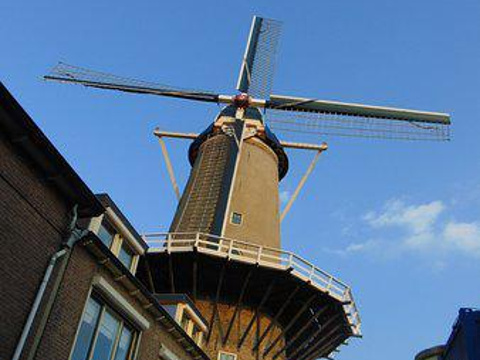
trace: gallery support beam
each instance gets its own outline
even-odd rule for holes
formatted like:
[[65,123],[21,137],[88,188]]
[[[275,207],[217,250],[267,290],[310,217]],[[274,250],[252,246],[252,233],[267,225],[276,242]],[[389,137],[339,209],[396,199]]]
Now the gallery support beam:
[[[322,329],[319,334],[314,334],[319,340],[315,343],[311,344],[311,346],[301,355],[296,357],[297,360],[303,360],[311,358],[309,357],[314,357],[321,353],[323,353],[328,346],[332,343],[336,342],[334,339],[344,336],[343,332],[339,333],[335,335],[338,331],[342,329],[343,325],[341,324],[337,324],[325,334]],[[323,327],[326,328],[327,326]]]
[[311,162],[305,173],[301,179],[295,190],[293,194],[290,198],[287,204],[282,212],[280,216],[280,221],[284,221],[283,220],[289,211],[294,202],[298,196],[301,190],[305,184],[309,176],[315,167],[317,163],[322,152],[326,150],[327,149],[327,145],[325,143],[325,147],[321,150],[318,150]]
[[[288,324],[284,327],[283,332],[283,333],[287,333],[290,329],[295,323],[298,319],[305,311],[310,305],[317,296],[316,295],[312,295],[311,297],[307,299],[303,305],[291,319]],[[263,357],[267,356],[273,349],[278,342],[282,339],[283,334],[279,334],[270,344],[267,349],[263,352]]]
[[[294,336],[290,339],[289,340],[282,349],[280,349],[277,353],[273,355],[272,360],[274,360],[284,351],[286,351],[293,346],[296,341],[312,324],[312,323],[316,322],[319,317],[328,310],[328,306],[324,306],[317,310],[312,316],[301,328],[297,330]],[[303,342],[302,345],[296,347],[297,350],[301,348],[301,347],[305,345]],[[309,342],[313,337],[313,336],[307,339]]]
[[298,285],[290,294],[286,300],[282,305],[273,318],[267,327],[264,331],[260,336],[258,340],[253,349],[254,350],[255,350],[260,346],[262,342],[266,337],[277,322],[280,317],[286,309],[301,287],[301,285]]
[[248,335],[255,321],[258,317],[262,308],[269,297],[272,291],[275,284],[276,279],[273,279],[270,283],[261,300],[255,312],[239,342],[237,346],[238,350],[241,347]]
[[173,167],[168,153],[167,148],[162,136],[157,136],[158,140],[159,143],[161,147],[162,153],[164,157],[167,169],[175,194],[177,198],[177,200],[180,200],[180,193],[179,189],[174,173]]
[[[324,143],[318,145],[318,144],[303,143],[293,142],[280,141],[280,144],[285,148],[293,149],[306,150],[323,151],[327,149],[327,145]],[[200,134],[192,133],[184,133],[176,132],[164,131],[157,129],[154,130],[154,135],[158,137],[167,137],[181,139],[188,139],[193,140],[197,138]]]
[[[305,339],[302,343],[295,347],[295,350],[289,355],[293,358],[297,358],[299,353],[304,349],[307,344],[313,344],[313,346],[317,345],[327,338],[332,334],[338,330],[342,326],[341,324],[336,326],[327,333],[325,334],[327,328],[338,319],[338,316],[334,316],[327,321],[323,324],[318,327],[318,329]],[[274,359],[280,354],[277,354],[272,358]],[[313,343],[318,339],[317,343]]]
[[[213,327],[215,323],[216,319],[218,315],[218,303],[220,296],[221,291],[223,284],[226,267],[227,261],[223,261],[222,268],[219,275],[214,303],[212,305],[212,314],[209,326],[206,342],[209,343],[213,331]],[[222,327],[220,321],[219,322],[219,326],[220,336],[223,337],[222,331]]]
[[257,267],[252,267],[248,272],[243,282],[242,286],[237,302],[235,306],[234,312],[231,319],[230,319],[228,327],[224,338],[223,339],[223,344],[224,346],[227,342],[235,321],[236,317],[237,317],[245,294],[251,277],[256,268]]

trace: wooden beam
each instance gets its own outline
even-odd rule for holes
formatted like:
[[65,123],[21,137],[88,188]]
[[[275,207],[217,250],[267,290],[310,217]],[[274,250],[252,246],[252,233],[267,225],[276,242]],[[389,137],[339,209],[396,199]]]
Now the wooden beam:
[[169,270],[170,283],[171,293],[175,293],[175,289],[174,274],[173,266],[172,261],[172,254],[169,254],[168,258],[169,258],[168,262]]
[[332,338],[329,342],[318,349],[317,350],[310,353],[309,357],[300,359],[303,360],[315,360],[318,356],[320,354],[324,353],[328,354],[332,352],[335,348],[336,346],[336,342],[340,341],[344,336],[345,338],[345,334],[339,334]]
[[298,185],[281,214],[280,218],[280,222],[282,222],[286,215],[289,211],[294,201],[295,201],[304,185],[305,185],[306,181],[313,170],[315,166],[318,161],[321,154],[324,150],[319,150],[315,155],[305,173],[301,179]]
[[213,324],[215,320],[216,312],[216,305],[213,305],[212,308],[212,312],[209,323],[207,336],[206,339],[206,343],[208,344],[210,340],[211,335],[213,327]]
[[290,142],[280,141],[280,144],[285,148],[298,149],[305,150],[309,150],[324,151],[328,149],[328,145],[325,143],[319,144],[321,145],[305,143]]
[[[320,336],[318,336],[319,340],[305,351],[304,353],[296,357],[297,360],[304,360],[310,357],[314,354],[317,354],[329,344],[333,343],[335,340],[326,341],[328,339],[344,326],[344,324],[338,324],[332,328],[328,333],[322,334],[323,331],[320,332]],[[333,339],[336,339],[341,334],[337,334]]]
[[183,139],[195,139],[197,138],[199,134],[193,133],[182,133],[176,132],[162,131],[157,128],[157,129],[154,130],[154,135],[158,137],[167,137]]
[[218,310],[218,305],[216,308],[216,313],[217,313],[216,317],[218,320],[216,321],[219,333],[220,341],[224,338],[223,326],[222,323],[219,311]]
[[270,283],[259,304],[257,308],[255,313],[249,323],[237,346],[238,350],[242,346],[256,319],[259,315],[261,309],[265,303],[268,299],[273,289],[273,287],[276,281],[275,277]]
[[272,319],[267,327],[261,335],[254,347],[253,350],[256,350],[261,344],[261,343],[266,337],[275,324],[286,309],[296,294],[302,287],[302,285],[297,285],[297,286],[289,295],[286,300],[282,305],[275,315],[273,319]]
[[231,332],[233,325],[238,314],[244,296],[249,282],[253,272],[256,270],[256,267],[251,267],[247,274],[247,275],[244,280],[242,286],[239,296],[236,303],[234,312],[228,326],[227,331],[223,340],[223,345],[225,345]]
[[[327,327],[332,323],[338,319],[339,315],[336,315],[331,318],[322,325],[298,346],[297,345],[295,349],[290,356],[290,357],[295,358],[304,348],[307,344],[313,342],[318,335],[320,334],[321,335],[319,341],[320,342],[326,338],[328,338],[329,334],[333,332],[331,331],[326,335],[321,334],[324,333]],[[338,328],[342,326],[342,324],[335,326],[333,330],[334,333]],[[274,359],[278,356],[280,352],[276,354],[273,358]],[[291,345],[285,347],[285,349],[290,347],[293,342],[289,344]]]
[[318,295],[312,295],[303,305],[297,312],[283,330],[273,341],[267,348],[263,353],[264,358],[269,353],[280,340],[284,334],[288,332],[288,331],[305,311],[312,302],[317,296]]
[[332,338],[328,341],[324,343],[320,343],[320,346],[315,347],[315,350],[312,350],[305,352],[309,354],[307,356],[303,355],[302,356],[297,358],[299,360],[307,360],[309,359],[314,360],[318,358],[319,356],[323,357],[329,354],[331,351],[326,352],[327,349],[332,347],[332,345],[334,350],[335,346],[335,343],[341,339],[343,335],[339,334],[338,334]]
[[144,257],[145,261],[144,263],[143,263],[146,269],[147,277],[148,282],[150,287],[150,291],[153,293],[156,293],[155,282],[153,281],[153,277],[149,261],[147,257]]
[[158,140],[161,147],[162,153],[164,157],[167,169],[175,194],[177,198],[177,200],[180,200],[180,193],[179,189],[174,173],[172,164],[167,150],[166,145],[162,137],[158,135]]
[[223,261],[222,268],[219,275],[214,303],[212,305],[212,314],[209,326],[206,342],[209,343],[211,336],[213,328],[218,312],[218,308],[217,306],[220,295],[224,277],[227,261]]
[[[260,316],[257,315],[256,320],[256,341],[258,344],[258,340],[260,336],[261,324],[261,320]],[[260,351],[256,351],[255,353],[256,355],[256,359],[259,360],[260,360]],[[258,313],[258,308],[257,311]]]
[[193,263],[192,276],[193,277],[192,282],[193,282],[192,286],[193,300],[196,301],[197,299],[197,282],[198,274],[197,276],[198,271],[198,267],[197,256],[195,255]]
[[[295,334],[285,345],[282,349],[277,352],[272,358],[272,360],[274,360],[279,356],[281,352],[288,350],[303,333],[309,328],[311,324],[317,320],[329,307],[325,306],[316,311],[312,316]],[[308,337],[311,339],[314,338],[313,334],[312,336]],[[300,347],[302,346],[297,346],[297,351]],[[324,327],[322,326],[321,325],[320,329]]]
[[[308,150],[322,151],[327,150],[328,147],[326,143],[323,143],[319,145],[317,144],[301,143],[280,141],[280,144],[285,148]],[[193,140],[197,138],[199,134],[193,133],[182,133],[176,132],[162,131],[158,129],[154,129],[154,135],[158,137],[168,137],[182,139],[189,139]]]

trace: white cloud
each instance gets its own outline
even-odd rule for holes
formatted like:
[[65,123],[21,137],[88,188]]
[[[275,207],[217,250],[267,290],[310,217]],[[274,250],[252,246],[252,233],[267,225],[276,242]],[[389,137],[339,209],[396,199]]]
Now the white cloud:
[[449,222],[445,227],[443,232],[443,236],[447,244],[452,247],[463,252],[471,254],[471,255],[480,256],[480,223],[469,223]]
[[446,207],[441,201],[434,201],[429,203],[417,205],[407,205],[403,200],[392,200],[387,202],[381,212],[369,212],[364,216],[364,220],[373,228],[386,228],[394,226],[404,230],[407,233],[402,242],[406,247],[419,248],[426,247],[435,241],[435,230],[439,217],[444,211]]
[[348,253],[353,253],[365,251],[370,249],[376,245],[376,244],[377,243],[372,240],[369,241],[361,243],[353,243],[349,245],[345,248],[345,251]]
[[379,248],[383,248],[385,252],[395,252],[399,254],[405,252],[422,252],[431,257],[453,251],[467,256],[480,257],[480,222],[460,222],[446,219],[452,213],[442,201],[434,201],[422,204],[408,204],[401,200],[395,199],[387,202],[380,211],[370,211],[361,219],[368,225],[367,230],[372,233],[372,237],[383,239],[381,240],[352,243],[337,253],[347,254],[359,252],[374,251],[378,252]]
[[373,240],[372,240],[364,242],[350,244],[343,249],[336,249],[324,248],[325,251],[338,255],[340,255],[344,256],[356,253],[366,252],[375,249],[377,249],[378,242],[377,242]]
[[402,200],[391,200],[386,203],[382,212],[378,213],[374,212],[370,212],[365,215],[364,218],[371,226],[379,228],[393,225],[406,226],[414,232],[419,233],[426,231],[434,224],[438,217],[445,210],[445,205],[440,201],[436,201],[426,204],[422,204],[417,206],[413,205],[406,205]]

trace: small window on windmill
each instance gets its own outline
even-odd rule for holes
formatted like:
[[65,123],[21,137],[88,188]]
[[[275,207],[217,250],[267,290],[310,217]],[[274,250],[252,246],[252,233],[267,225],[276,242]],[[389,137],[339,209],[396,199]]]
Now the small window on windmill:
[[231,219],[231,223],[237,225],[241,225],[242,223],[242,217],[243,217],[241,213],[236,212],[232,212]]
[[216,360],[235,360],[237,359],[237,355],[235,353],[231,353],[222,351],[219,351],[218,355],[218,359]]

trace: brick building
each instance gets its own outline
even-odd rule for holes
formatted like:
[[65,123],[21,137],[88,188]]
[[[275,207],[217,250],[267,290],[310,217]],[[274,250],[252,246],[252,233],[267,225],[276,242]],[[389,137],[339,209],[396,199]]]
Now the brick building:
[[147,359],[209,359],[201,348],[206,325],[201,316],[185,316],[198,313],[187,297],[171,299],[169,305],[178,309],[174,313],[135,276],[140,258],[145,252],[146,244],[108,195],[94,195],[3,85],[0,83],[0,230],[1,248],[0,281],[2,288],[0,295],[0,359],[30,360],[39,359],[104,360]]

